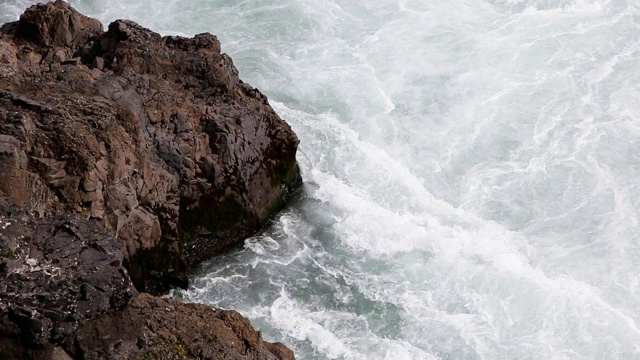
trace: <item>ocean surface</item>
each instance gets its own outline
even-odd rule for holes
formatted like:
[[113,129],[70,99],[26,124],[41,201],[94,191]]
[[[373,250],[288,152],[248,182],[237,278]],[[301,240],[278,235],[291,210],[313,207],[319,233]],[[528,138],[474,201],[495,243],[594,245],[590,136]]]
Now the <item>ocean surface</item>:
[[[293,126],[301,141],[299,155],[305,186],[288,210],[281,213],[266,230],[235,251],[209,262],[194,276],[190,289],[172,294],[179,299],[235,309],[247,316],[269,341],[283,341],[302,359],[640,359],[640,0],[118,0],[70,0],[80,10],[107,23],[117,18],[130,18],[163,34],[193,35],[204,31],[216,34],[239,69],[242,78],[264,92],[277,112]],[[1,0],[0,21],[14,20],[33,1]]]

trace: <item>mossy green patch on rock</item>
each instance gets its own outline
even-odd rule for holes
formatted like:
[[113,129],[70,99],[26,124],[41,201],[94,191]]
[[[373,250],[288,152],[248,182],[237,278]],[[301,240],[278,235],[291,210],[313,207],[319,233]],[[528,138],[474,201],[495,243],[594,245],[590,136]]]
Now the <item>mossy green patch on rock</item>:
[[5,257],[11,259],[15,259],[19,256],[20,252],[21,251],[17,248],[13,249],[9,249],[6,251],[1,255],[0,256]]
[[188,349],[184,344],[178,343],[179,344],[175,344],[174,348],[178,354],[190,360],[196,360],[197,358],[191,355]]

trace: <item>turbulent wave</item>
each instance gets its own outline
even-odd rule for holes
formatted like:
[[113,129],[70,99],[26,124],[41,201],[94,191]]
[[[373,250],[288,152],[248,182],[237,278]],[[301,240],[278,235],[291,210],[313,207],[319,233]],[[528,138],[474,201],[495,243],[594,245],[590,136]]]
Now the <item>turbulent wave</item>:
[[[81,10],[105,21],[126,17],[165,33],[189,35],[206,31],[218,34],[245,80],[266,92],[277,111],[291,124],[302,140],[299,157],[306,186],[291,208],[275,219],[271,228],[247,241],[244,248],[209,262],[197,273],[189,290],[173,294],[178,298],[241,310],[271,341],[284,341],[303,359],[640,359],[640,257],[638,213],[640,202],[640,4],[636,1],[600,0],[380,0],[304,0],[92,1],[70,1]],[[7,1],[0,5],[0,20],[13,20],[30,1]]]

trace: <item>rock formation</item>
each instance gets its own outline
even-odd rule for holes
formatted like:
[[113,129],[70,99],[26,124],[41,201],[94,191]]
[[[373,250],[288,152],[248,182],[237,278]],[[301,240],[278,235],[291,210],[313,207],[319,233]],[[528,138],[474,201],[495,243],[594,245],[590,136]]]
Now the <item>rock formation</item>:
[[298,141],[288,125],[279,118],[259,91],[242,82],[230,58],[220,52],[220,44],[214,35],[200,34],[193,38],[163,37],[130,21],[118,20],[103,34],[99,21],[80,15],[66,3],[57,2],[30,7],[17,23],[4,25],[0,42],[0,164],[5,170],[0,177],[0,191],[26,210],[47,216],[73,212],[85,218],[99,219],[125,246],[125,262],[139,290],[162,292],[169,286],[182,284],[187,267],[255,231],[300,181],[295,155]]
[[82,219],[76,214],[42,218],[36,218],[10,203],[8,199],[0,197],[0,287],[0,359],[96,359],[260,359],[269,360],[294,358],[292,352],[283,345],[264,342],[261,337],[241,315],[234,311],[214,309],[204,305],[187,304],[138,293],[133,286],[123,265],[123,247],[121,242],[108,233],[100,221]]
[[[186,286],[187,272],[192,266],[258,230],[301,182],[295,158],[298,140],[288,125],[273,111],[264,95],[239,79],[236,68],[214,35],[200,34],[193,38],[163,37],[126,19],[113,22],[105,33],[99,21],[83,16],[63,1],[30,7],[17,22],[0,27],[0,226],[0,270],[5,278],[0,289],[0,348],[7,349],[8,358],[20,352],[33,359],[69,354],[75,358],[292,358],[287,348],[262,342],[259,336],[239,314],[200,306],[178,304],[136,292],[165,293],[171,286]],[[198,317],[209,319],[210,325],[189,320]],[[236,345],[210,345],[219,341]]]

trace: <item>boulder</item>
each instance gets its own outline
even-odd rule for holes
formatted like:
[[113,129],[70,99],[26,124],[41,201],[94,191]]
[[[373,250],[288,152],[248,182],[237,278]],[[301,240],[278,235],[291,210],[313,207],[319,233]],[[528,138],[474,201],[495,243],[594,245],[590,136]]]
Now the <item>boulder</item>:
[[212,34],[201,34],[191,38],[163,37],[130,21],[120,20],[110,24],[106,33],[98,21],[81,15],[64,1],[30,7],[16,24],[3,26],[0,31],[0,165],[7,170],[0,175],[0,193],[28,211],[47,216],[76,213],[83,218],[98,220],[124,244],[124,262],[138,290],[159,294],[174,286],[185,286],[187,269],[257,231],[299,185],[301,180],[295,157],[299,140],[290,128],[273,110],[264,95],[241,80],[231,59],[220,51],[220,42]]
[[193,304],[185,304],[140,293],[132,302],[130,306],[125,309],[85,323],[74,337],[74,347],[69,349],[70,353],[90,360],[114,359],[213,360],[223,359],[236,360],[252,359],[261,360],[289,360],[294,359],[292,351],[281,344],[264,342],[259,332],[255,331],[247,320],[235,311],[213,309],[205,305]]
[[18,22],[15,36],[40,47],[46,47],[61,48],[65,50],[75,51],[87,41],[91,37],[102,33],[103,29],[102,25],[98,20],[87,17],[79,13],[67,3],[61,0],[57,0],[55,3],[39,4],[29,8],[23,14]]

